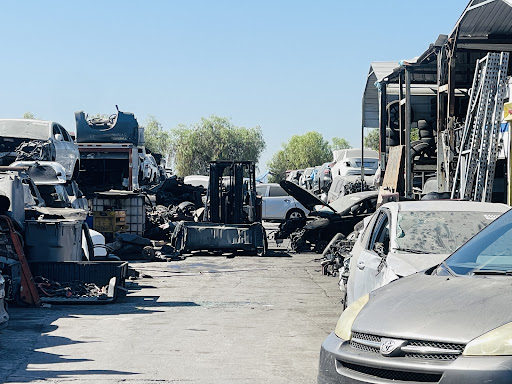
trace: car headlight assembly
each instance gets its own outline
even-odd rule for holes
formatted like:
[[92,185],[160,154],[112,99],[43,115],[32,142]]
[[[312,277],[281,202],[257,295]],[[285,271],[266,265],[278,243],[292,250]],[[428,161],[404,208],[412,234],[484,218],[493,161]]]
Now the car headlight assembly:
[[463,352],[463,356],[507,356],[512,355],[512,323],[508,323],[482,335],[469,342]]
[[335,334],[340,338],[347,341],[351,339],[351,332],[352,326],[356,318],[362,309],[366,304],[369,300],[369,294],[366,294],[354,302],[345,309],[342,313],[337,323],[335,330]]

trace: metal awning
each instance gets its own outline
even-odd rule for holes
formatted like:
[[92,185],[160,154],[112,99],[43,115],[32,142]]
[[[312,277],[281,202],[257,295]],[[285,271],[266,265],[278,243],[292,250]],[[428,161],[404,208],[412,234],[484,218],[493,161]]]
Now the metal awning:
[[399,64],[398,62],[372,62],[368,74],[363,99],[363,127],[368,128],[379,128],[379,94],[377,84],[390,75]]
[[457,22],[450,36],[454,38],[458,30],[457,44],[457,48],[476,50],[491,50],[490,44],[493,50],[498,51],[512,51],[512,39],[510,38],[512,34],[512,0],[471,0]]

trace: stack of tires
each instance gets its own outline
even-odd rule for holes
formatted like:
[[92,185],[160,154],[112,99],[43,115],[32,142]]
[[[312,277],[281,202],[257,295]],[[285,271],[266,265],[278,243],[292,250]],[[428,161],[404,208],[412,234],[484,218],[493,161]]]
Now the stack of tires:
[[420,140],[411,143],[411,158],[424,154],[430,155],[435,152],[436,146],[433,127],[431,123],[424,120],[418,120],[418,126],[419,136]]
[[396,129],[387,126],[386,131],[386,147],[390,147],[399,145],[400,144],[400,140],[399,131]]

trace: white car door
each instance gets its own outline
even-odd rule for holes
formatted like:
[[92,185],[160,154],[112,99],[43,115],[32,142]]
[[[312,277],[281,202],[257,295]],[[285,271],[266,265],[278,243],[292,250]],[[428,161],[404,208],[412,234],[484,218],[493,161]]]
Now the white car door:
[[60,126],[59,127],[64,138],[63,142],[64,142],[65,151],[67,159],[69,165],[66,169],[69,174],[67,175],[69,180],[73,175],[74,167],[79,157],[79,153],[78,148],[71,136],[64,127]]
[[277,219],[284,220],[288,211],[296,207],[295,199],[289,195],[285,190],[278,185],[269,185],[268,196],[266,199],[266,214],[267,218],[272,219]]
[[66,143],[65,145],[64,137],[62,133],[58,124],[54,123],[52,126],[52,137],[55,148],[56,153],[56,157],[55,161],[61,164],[65,169],[67,173],[70,167],[69,162],[69,158]]
[[387,266],[387,257],[390,247],[390,238],[391,224],[390,213],[386,210],[382,210],[378,215],[374,223],[370,237],[369,241],[366,246],[362,249],[357,260],[353,260],[355,265],[351,266],[350,277],[353,281],[349,284],[347,293],[349,302],[353,302],[362,296],[398,278]]

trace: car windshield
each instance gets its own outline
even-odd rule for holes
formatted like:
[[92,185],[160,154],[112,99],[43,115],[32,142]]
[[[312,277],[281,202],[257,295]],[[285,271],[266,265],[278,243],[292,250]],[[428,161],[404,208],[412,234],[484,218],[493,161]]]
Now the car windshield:
[[0,121],[0,137],[21,138],[33,139],[40,140],[49,140],[49,128],[47,123],[45,123],[34,121],[28,121],[6,120],[4,121]]
[[457,211],[403,211],[398,214],[397,224],[396,241],[398,249],[409,250],[417,250],[425,253],[442,254],[450,254],[499,216],[500,215],[496,213]]
[[446,260],[445,262],[451,270],[457,274],[466,275],[480,275],[488,273],[493,275],[497,272],[510,273],[512,270],[512,211],[508,212],[495,221],[476,236],[469,241]]

